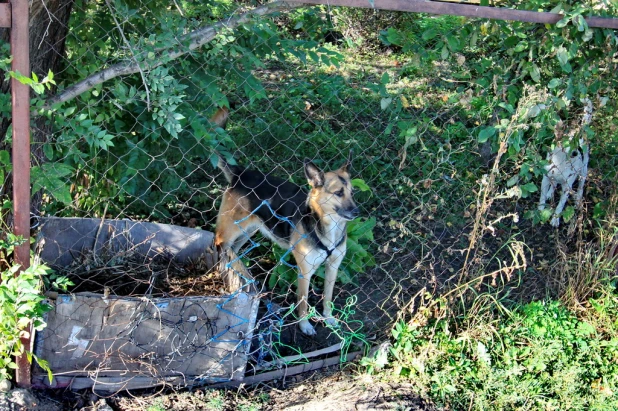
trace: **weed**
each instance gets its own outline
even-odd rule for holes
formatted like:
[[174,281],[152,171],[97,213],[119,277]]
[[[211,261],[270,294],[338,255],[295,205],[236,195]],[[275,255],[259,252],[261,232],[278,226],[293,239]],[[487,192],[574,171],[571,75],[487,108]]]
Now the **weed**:
[[160,402],[162,401],[157,401],[156,403],[151,405],[146,408],[146,411],[166,411],[166,409],[162,403]]
[[462,323],[452,320],[437,320],[421,327],[400,321],[392,331],[394,342],[390,350],[389,363],[392,373],[413,382],[419,391],[433,398],[436,402],[454,409],[580,409],[614,409],[618,404],[618,366],[615,361],[618,344],[618,334],[615,298],[610,297],[615,289],[609,289],[597,299],[591,300],[591,305],[604,321],[595,323],[596,315],[587,319],[579,319],[563,305],[556,301],[530,303],[468,327],[461,328]]
[[[29,330],[40,331],[45,327],[44,314],[53,308],[46,303],[41,291],[44,277],[51,277],[49,268],[39,264],[33,264],[25,270],[20,271],[21,267],[15,264],[10,264],[7,259],[12,252],[14,247],[23,243],[23,239],[7,232],[5,240],[0,240],[0,257],[2,264],[8,267],[0,272],[0,380],[9,379],[16,366],[14,357],[26,354],[29,361],[34,358],[39,366],[48,372],[50,381],[53,379],[46,361],[38,358],[24,346],[21,340],[22,337],[29,338],[31,334]],[[51,280],[57,285],[65,289],[69,282],[64,278],[55,277]]]
[[216,391],[212,393],[212,394],[208,399],[206,403],[207,410],[208,409],[212,411],[221,411],[225,409],[225,395],[218,391]]

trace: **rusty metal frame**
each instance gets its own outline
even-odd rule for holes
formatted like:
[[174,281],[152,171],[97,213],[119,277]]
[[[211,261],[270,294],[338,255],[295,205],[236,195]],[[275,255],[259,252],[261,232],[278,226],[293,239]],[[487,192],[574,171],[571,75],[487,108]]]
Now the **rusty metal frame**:
[[[30,87],[11,78],[13,139],[12,143],[13,181],[13,205],[14,233],[25,240],[23,244],[14,249],[14,261],[21,266],[22,270],[28,268],[30,263]],[[30,74],[29,48],[29,5],[28,0],[10,0],[10,4],[5,3],[0,6],[0,25],[10,23],[11,30],[10,37],[11,54],[13,57],[11,70],[27,76]],[[16,383],[22,387],[29,387],[31,383],[31,365],[25,353],[17,357]],[[21,341],[25,349],[31,351],[31,328],[22,334]],[[7,19],[7,10],[10,17]]]
[[[411,12],[419,12],[442,15],[452,15],[468,17],[495,19],[547,24],[555,24],[565,16],[556,13],[509,9],[501,7],[477,6],[479,5],[420,0],[286,0],[290,3],[304,3],[310,5],[317,5],[340,6]],[[618,19],[601,17],[585,17],[589,27],[618,29]]]

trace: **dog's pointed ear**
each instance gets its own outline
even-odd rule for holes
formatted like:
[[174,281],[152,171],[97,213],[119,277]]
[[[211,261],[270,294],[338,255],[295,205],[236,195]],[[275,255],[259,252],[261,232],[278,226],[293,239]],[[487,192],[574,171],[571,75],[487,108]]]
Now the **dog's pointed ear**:
[[344,172],[348,172],[351,165],[352,160],[353,156],[353,150],[350,150],[348,157],[345,163],[340,168],[340,170]]
[[322,187],[324,184],[324,173],[308,159],[304,159],[305,168],[304,166],[306,176],[310,185],[314,188]]

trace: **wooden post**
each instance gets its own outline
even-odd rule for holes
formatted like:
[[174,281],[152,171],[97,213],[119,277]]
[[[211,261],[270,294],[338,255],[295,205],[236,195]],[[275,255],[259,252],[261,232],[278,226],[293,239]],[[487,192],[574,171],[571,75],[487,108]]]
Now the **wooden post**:
[[[12,118],[13,134],[12,151],[13,173],[13,201],[14,233],[25,240],[23,244],[14,249],[14,261],[21,266],[22,270],[29,267],[30,259],[30,88],[13,78],[11,82],[12,98]],[[11,30],[10,39],[12,59],[12,70],[26,76],[30,76],[29,47],[29,7],[28,0],[11,0]],[[31,381],[31,366],[25,353],[17,358],[16,382],[21,387],[30,387]],[[21,340],[26,350],[31,350],[31,329],[29,325]]]

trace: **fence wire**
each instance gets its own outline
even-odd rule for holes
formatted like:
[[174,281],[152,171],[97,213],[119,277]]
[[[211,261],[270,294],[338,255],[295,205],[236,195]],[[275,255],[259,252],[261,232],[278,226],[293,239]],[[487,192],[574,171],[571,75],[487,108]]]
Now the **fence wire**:
[[[391,325],[402,318],[424,321],[429,314],[417,311],[433,296],[444,296],[445,305],[462,296],[453,289],[466,289],[528,299],[544,296],[551,282],[571,281],[551,275],[565,265],[578,240],[597,241],[587,235],[598,220],[609,220],[616,201],[616,145],[614,116],[591,143],[586,194],[579,208],[571,200],[557,230],[537,210],[547,153],[556,136],[542,125],[553,101],[539,82],[513,101],[511,87],[497,73],[490,83],[478,83],[470,73],[495,70],[503,62],[487,60],[501,52],[482,43],[493,27],[490,21],[369,11],[335,12],[328,8],[314,8],[276,17],[272,26],[262,21],[219,32],[213,41],[174,60],[167,47],[187,47],[182,37],[196,28],[220,20],[232,5],[225,3],[220,8],[184,2],[166,4],[162,13],[157,2],[75,2],[55,77],[59,93],[102,70],[119,70],[135,63],[141,68],[133,74],[116,76],[55,107],[47,125],[37,124],[37,133],[44,134],[33,171],[34,191],[42,193],[35,203],[38,216],[148,221],[214,232],[217,213],[227,182],[216,165],[217,152],[230,162],[277,176],[308,189],[303,167],[305,157],[325,171],[341,167],[352,149],[351,177],[361,216],[348,225],[347,255],[341,268],[333,302],[339,327],[328,326],[319,315],[325,280],[320,272],[314,277],[308,298],[318,333],[314,338],[303,335],[297,327],[296,290],[297,269],[291,255],[257,234],[230,264],[239,262],[256,282],[252,297],[260,300],[253,328],[226,340],[228,345],[219,350],[216,336],[234,329],[234,323],[206,332],[199,328],[184,305],[172,320],[159,313],[161,301],[202,301],[199,296],[213,296],[218,312],[206,315],[210,322],[228,315],[247,324],[250,314],[225,311],[219,302],[222,285],[212,262],[201,272],[195,259],[179,266],[169,254],[127,256],[137,243],[115,250],[98,247],[99,256],[80,249],[65,272],[73,281],[75,315],[96,312],[88,296],[96,292],[117,302],[134,302],[141,316],[126,319],[117,333],[109,336],[68,334],[74,354],[84,340],[87,353],[94,350],[94,341],[105,340],[98,355],[110,359],[110,347],[146,345],[138,367],[128,366],[133,360],[117,357],[113,365],[101,360],[93,372],[85,362],[79,372],[95,379],[104,368],[130,370],[133,376],[165,379],[179,370],[181,362],[201,362],[192,354],[208,352],[219,368],[234,355],[243,356],[249,373],[309,360],[304,354],[337,345],[345,352],[366,348],[389,337]],[[582,108],[575,103],[563,120],[574,141],[597,127],[614,92],[601,86],[595,96],[591,125],[581,126]],[[135,344],[136,333],[146,322],[153,339]],[[498,107],[507,107],[513,115],[499,124]],[[411,29],[416,37],[401,38],[393,26]],[[236,363],[217,379],[236,378]],[[161,342],[161,334],[183,339],[183,353],[178,341]],[[156,370],[148,367],[157,351],[163,356]],[[293,42],[300,40],[316,42],[307,50]],[[601,70],[615,70],[615,61],[604,61]],[[182,376],[200,379],[208,372]]]

